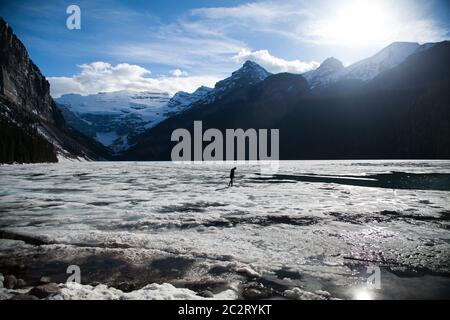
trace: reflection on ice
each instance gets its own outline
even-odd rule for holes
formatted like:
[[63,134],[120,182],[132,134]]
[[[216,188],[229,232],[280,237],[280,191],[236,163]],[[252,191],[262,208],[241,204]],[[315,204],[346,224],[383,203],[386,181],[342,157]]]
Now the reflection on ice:
[[372,290],[371,290],[367,288],[358,288],[354,290],[354,295],[353,293],[354,300],[373,300],[373,297]]

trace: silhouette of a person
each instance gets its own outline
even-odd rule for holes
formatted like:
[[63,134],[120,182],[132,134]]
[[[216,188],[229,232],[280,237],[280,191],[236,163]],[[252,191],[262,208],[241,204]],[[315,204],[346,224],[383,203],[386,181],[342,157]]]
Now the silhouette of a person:
[[230,187],[234,186],[233,185],[235,174],[236,167],[235,167],[231,169],[230,174],[230,181],[228,185]]

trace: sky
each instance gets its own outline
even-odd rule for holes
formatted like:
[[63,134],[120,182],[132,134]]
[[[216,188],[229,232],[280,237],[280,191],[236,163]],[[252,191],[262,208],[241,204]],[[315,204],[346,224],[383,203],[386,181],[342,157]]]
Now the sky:
[[[180,90],[191,92],[202,85],[213,87],[215,82],[228,76],[247,60],[254,60],[272,73],[283,72],[301,73],[317,68],[322,61],[331,56],[340,60],[347,65],[372,55],[394,41],[408,41],[421,43],[442,41],[450,38],[450,0],[318,0],[254,1],[232,0],[167,0],[163,1],[127,0],[72,1],[58,0],[1,0],[0,5],[0,14],[11,26],[28,50],[30,56],[50,82],[52,95],[56,97],[66,93],[89,94],[106,91],[131,90],[151,90],[166,91],[172,94]],[[66,27],[67,7],[73,4],[80,7],[81,29],[70,30]]]

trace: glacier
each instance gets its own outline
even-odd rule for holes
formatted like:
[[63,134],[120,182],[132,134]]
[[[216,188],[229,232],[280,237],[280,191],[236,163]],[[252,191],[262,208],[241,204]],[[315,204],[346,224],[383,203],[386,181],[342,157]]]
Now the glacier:
[[167,92],[149,91],[134,91],[126,90],[111,92],[102,92],[85,96],[78,94],[65,94],[55,100],[62,112],[66,121],[74,128],[110,148],[113,152],[117,153],[130,147],[137,135],[150,128],[167,118],[186,109],[195,102],[204,97],[212,89],[205,87],[201,87],[192,93],[179,92],[172,97]]

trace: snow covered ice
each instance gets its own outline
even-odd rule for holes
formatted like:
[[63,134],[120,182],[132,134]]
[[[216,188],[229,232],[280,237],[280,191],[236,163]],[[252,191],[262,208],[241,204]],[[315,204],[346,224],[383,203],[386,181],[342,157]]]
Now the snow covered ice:
[[[80,162],[53,164],[9,165],[0,166],[0,271],[4,275],[16,270],[30,285],[44,275],[59,283],[62,291],[55,299],[146,299],[243,298],[354,299],[363,291],[368,276],[366,267],[373,264],[381,269],[381,289],[369,292],[373,298],[419,298],[450,297],[450,222],[449,185],[450,162],[444,161],[282,161],[277,175],[261,174],[258,165],[238,165],[235,187],[226,188],[229,170],[234,164],[179,164],[167,162]],[[80,266],[82,285],[66,284],[66,267],[74,264]],[[8,297],[3,288],[0,297]]]

